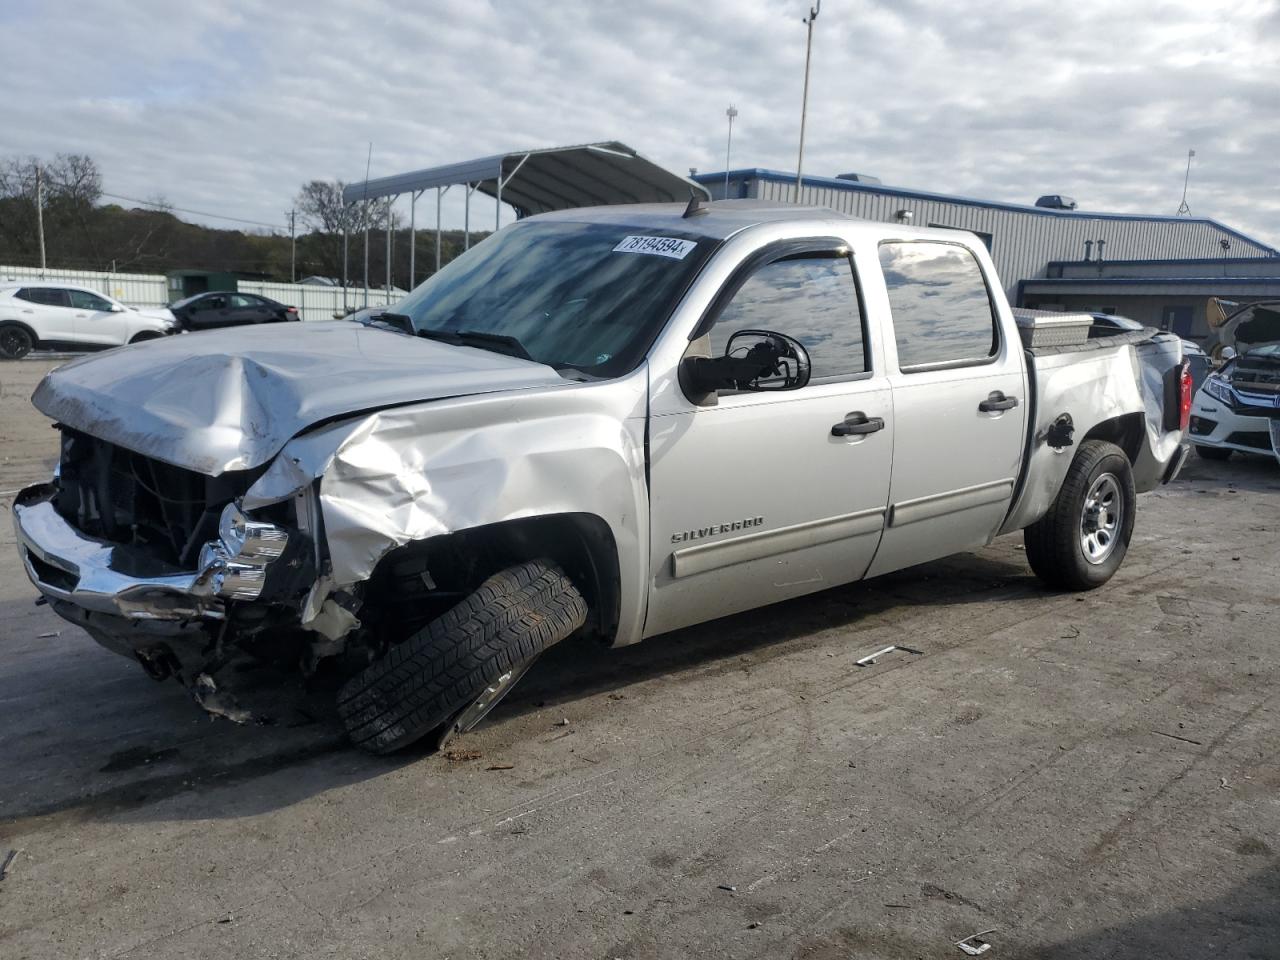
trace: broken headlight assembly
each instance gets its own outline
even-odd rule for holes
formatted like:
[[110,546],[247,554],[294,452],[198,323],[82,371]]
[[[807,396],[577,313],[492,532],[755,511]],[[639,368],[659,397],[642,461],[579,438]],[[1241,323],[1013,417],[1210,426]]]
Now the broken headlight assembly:
[[215,595],[229,599],[244,600],[258,599],[266,582],[268,566],[283,554],[289,543],[288,531],[272,523],[251,519],[233,502],[223,509],[219,522],[219,539],[205,544],[201,551],[199,562],[203,580]]

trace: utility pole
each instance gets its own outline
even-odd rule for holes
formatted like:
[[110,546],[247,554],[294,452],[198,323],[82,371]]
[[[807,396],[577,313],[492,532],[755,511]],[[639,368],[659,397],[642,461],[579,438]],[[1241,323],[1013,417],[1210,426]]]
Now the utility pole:
[[726,110],[726,116],[728,119],[728,136],[726,148],[726,163],[724,187],[724,199],[728,199],[729,189],[729,177],[733,122],[738,114],[736,107],[731,103]]
[[371,160],[372,144],[370,140],[368,150],[362,202],[362,216],[364,220],[364,288],[363,307],[369,307],[369,257],[370,221],[368,199],[368,185]]
[[810,68],[813,24],[820,12],[820,0],[817,0],[815,6],[811,7],[807,18],[803,21],[807,26],[807,39],[800,133],[796,180],[796,202],[799,204],[801,197],[803,158]]
[[291,283],[296,283],[296,233],[295,228],[296,208],[290,210],[289,217],[291,248]]
[[44,280],[46,272],[46,253],[43,223],[43,176],[41,167],[37,162],[35,182],[38,242],[40,251],[40,277]]
[[1191,212],[1187,200],[1187,194],[1191,161],[1195,156],[1195,149],[1189,149],[1187,158],[1186,171],[1184,178],[1184,188],[1181,202],[1176,212],[1176,216],[1190,216]]

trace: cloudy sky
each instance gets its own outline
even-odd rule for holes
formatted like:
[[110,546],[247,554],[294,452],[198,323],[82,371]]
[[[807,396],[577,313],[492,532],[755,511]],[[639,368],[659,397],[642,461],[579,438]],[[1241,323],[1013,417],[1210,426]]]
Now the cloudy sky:
[[[727,103],[737,104],[732,166],[795,168],[804,52],[804,0],[583,0],[283,2],[135,0],[0,0],[0,27],[6,39],[0,154],[88,153],[100,162],[107,192],[279,225],[300,183],[311,178],[361,179],[368,142],[373,141],[373,177],[516,148],[618,139],[676,171],[723,169]],[[816,175],[861,170],[896,185],[1020,202],[1050,191],[1074,195],[1083,209],[1172,214],[1179,204],[1187,149],[1196,148],[1189,199],[1193,214],[1214,217],[1276,245],[1280,234],[1280,0],[1044,0],[825,0],[815,30],[805,170]]]

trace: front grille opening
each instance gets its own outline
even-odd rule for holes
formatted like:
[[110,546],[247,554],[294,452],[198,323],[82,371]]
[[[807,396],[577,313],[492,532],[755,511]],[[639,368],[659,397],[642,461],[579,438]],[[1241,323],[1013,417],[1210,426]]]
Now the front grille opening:
[[77,576],[50,564],[29,551],[26,557],[40,583],[67,592],[73,591],[79,581]]
[[55,510],[85,534],[115,543],[141,547],[165,562],[187,569],[194,567],[202,544],[216,537],[219,516],[226,505],[245,492],[262,470],[230,473],[214,478],[164,463],[83,434],[64,428],[58,493],[55,500]]

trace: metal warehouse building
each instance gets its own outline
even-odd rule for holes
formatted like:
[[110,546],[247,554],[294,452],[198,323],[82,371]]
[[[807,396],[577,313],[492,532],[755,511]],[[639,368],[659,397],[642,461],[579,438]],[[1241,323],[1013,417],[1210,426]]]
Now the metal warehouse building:
[[1096,213],[972,199],[893,187],[851,173],[832,178],[806,176],[797,199],[794,173],[761,169],[739,169],[725,172],[693,175],[716,198],[749,198],[823,206],[860,218],[973,231],[986,243],[1014,304],[1045,309],[1086,310],[1118,313],[1192,337],[1206,334],[1205,305],[1210,295],[1242,300],[1280,298],[1280,251],[1216,221],[1203,218]]

